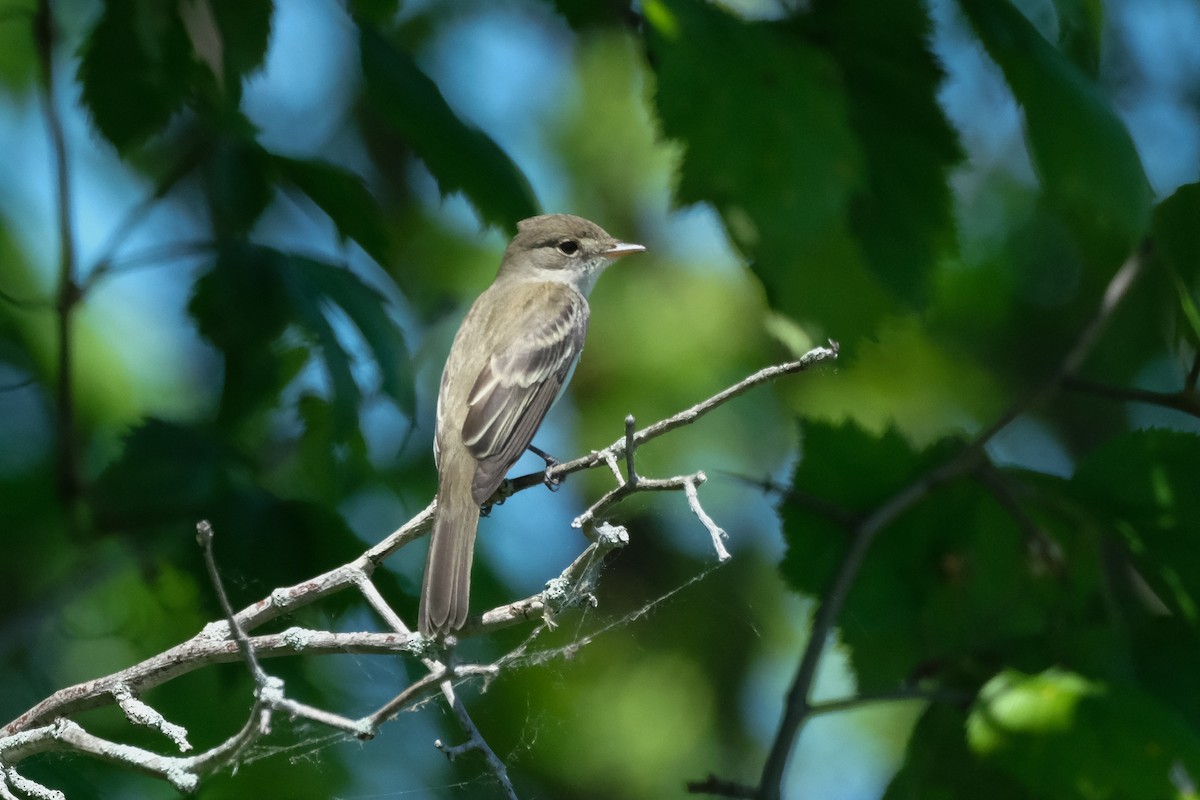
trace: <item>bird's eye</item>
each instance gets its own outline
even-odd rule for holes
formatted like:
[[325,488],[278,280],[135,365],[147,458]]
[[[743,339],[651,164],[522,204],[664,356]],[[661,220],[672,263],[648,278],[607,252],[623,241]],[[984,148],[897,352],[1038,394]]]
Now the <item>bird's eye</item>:
[[579,252],[580,247],[577,241],[566,239],[557,244],[558,251],[564,255],[569,256],[573,256]]

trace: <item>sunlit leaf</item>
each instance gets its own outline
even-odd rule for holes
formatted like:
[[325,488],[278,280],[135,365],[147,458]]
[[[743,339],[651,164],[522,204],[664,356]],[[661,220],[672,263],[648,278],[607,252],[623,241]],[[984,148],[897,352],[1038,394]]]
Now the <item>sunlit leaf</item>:
[[1200,739],[1173,711],[1131,687],[1107,685],[1067,671],[1053,669],[1034,676],[1011,670],[1000,673],[984,687],[967,723],[967,734],[972,751],[1001,768],[1037,796],[1060,798],[1122,797],[1134,800],[1180,796],[1177,775],[1200,775]]

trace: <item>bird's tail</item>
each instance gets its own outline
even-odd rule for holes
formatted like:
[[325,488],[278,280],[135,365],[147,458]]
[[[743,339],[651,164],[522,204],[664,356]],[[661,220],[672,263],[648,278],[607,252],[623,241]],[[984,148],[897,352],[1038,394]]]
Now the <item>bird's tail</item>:
[[473,459],[467,458],[457,468],[463,474],[453,474],[455,470],[449,463],[442,463],[433,525],[424,574],[420,603],[419,620],[420,633],[425,636],[456,631],[462,627],[468,615],[471,571],[475,538],[480,512],[479,506],[472,498]]

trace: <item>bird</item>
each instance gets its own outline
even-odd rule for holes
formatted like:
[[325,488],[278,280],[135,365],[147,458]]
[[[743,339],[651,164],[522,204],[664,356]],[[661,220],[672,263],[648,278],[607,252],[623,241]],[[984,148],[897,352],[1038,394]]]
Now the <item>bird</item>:
[[462,628],[468,616],[471,569],[480,508],[497,489],[512,465],[528,447],[547,413],[569,381],[584,345],[590,311],[587,297],[601,272],[618,257],[645,251],[643,245],[620,242],[592,221],[570,214],[545,214],[520,221],[493,282],[474,302],[455,335],[439,384],[434,443],[438,480],[435,509],[420,598],[419,631],[426,637],[450,634]]

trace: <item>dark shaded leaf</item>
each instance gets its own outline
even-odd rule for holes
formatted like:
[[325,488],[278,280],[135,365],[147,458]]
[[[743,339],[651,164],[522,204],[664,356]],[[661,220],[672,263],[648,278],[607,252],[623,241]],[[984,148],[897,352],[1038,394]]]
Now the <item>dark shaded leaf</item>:
[[[188,310],[198,320],[199,330],[225,354],[227,374],[223,404],[234,418],[254,410],[279,394],[281,378],[290,380],[297,368],[295,351],[285,350],[278,341],[286,329],[294,328],[302,333],[324,366],[331,383],[331,398],[338,436],[343,439],[356,433],[361,391],[352,371],[354,359],[343,339],[350,333],[329,312],[336,310],[360,333],[379,371],[382,389],[408,412],[413,408],[413,384],[400,330],[386,312],[384,298],[348,270],[268,248],[244,244],[225,247],[211,271],[199,280]],[[252,391],[244,395],[239,380]]]
[[360,177],[349,171],[324,161],[294,159],[273,155],[272,161],[284,180],[289,181],[310,198],[333,222],[342,238],[354,239],[376,262],[387,263],[389,246],[387,228],[379,212],[378,205],[369,193]]
[[554,6],[573,29],[580,30],[595,26],[627,24],[632,25],[638,17],[631,7],[629,0],[554,0]]
[[1200,224],[1200,183],[1183,185],[1156,207],[1152,227],[1153,252],[1162,267],[1166,284],[1164,293],[1172,310],[1171,315],[1179,320],[1168,333],[1173,336],[1177,334],[1191,344],[1192,348],[1200,348],[1200,307],[1197,303],[1197,287],[1200,282]]
[[83,101],[100,133],[120,151],[124,152],[160,131],[174,113],[181,109],[189,91],[189,76],[192,69],[192,47],[176,5],[155,0],[107,0],[99,20],[82,45],[78,79],[82,86]]
[[212,151],[202,167],[213,226],[218,239],[231,239],[244,238],[252,229],[273,198],[274,190],[271,158],[268,153],[254,140],[246,136],[222,135],[216,139]]
[[527,181],[516,166],[494,141],[484,133],[462,121],[448,105],[437,86],[417,65],[410,55],[395,46],[369,27],[360,26],[360,48],[366,92],[373,110],[402,134],[414,152],[425,164],[436,179],[443,196],[462,191],[487,222],[515,231],[515,222],[536,213],[536,205]]
[[[410,414],[415,406],[414,384],[400,328],[388,314],[385,298],[349,270],[301,257],[291,257],[293,306],[299,309],[316,298],[336,306],[348,317],[365,341],[379,370],[382,390]],[[320,308],[312,304],[303,316],[311,321],[310,330],[316,331],[320,326],[316,316],[326,319]],[[334,353],[326,353],[327,364],[331,354],[346,359],[345,350],[338,344]],[[325,348],[325,333],[320,338]]]
[[1200,539],[1195,521],[1200,520],[1200,494],[1197,490],[1197,466],[1200,462],[1200,436],[1170,430],[1144,430],[1125,434],[1098,448],[1080,463],[1071,482],[1073,493],[1100,519],[1123,536],[1135,562],[1160,599],[1180,618],[1194,627],[1200,622]]
[[[790,242],[810,238],[842,219],[853,191],[863,185],[863,160],[848,120],[849,110],[837,83],[837,65],[784,23],[745,23],[714,5],[683,0],[646,3],[647,36],[657,74],[656,102],[665,133],[685,145],[677,196],[683,203],[710,202],[718,208],[735,240],[751,254],[758,251],[761,240],[775,238]],[[754,57],[713,57],[720,54],[744,53]]]
[[[905,512],[878,535],[862,565],[838,623],[841,640],[848,646],[860,691],[886,690],[922,675],[934,673],[970,680],[983,663],[1021,663],[1030,649],[1045,648],[1083,608],[1096,584],[1095,567],[1089,559],[1069,560],[1061,576],[1034,547],[1015,520],[976,482],[964,480],[947,484]],[[873,512],[901,490],[951,456],[961,444],[951,441],[916,452],[894,431],[877,437],[852,426],[833,427],[806,424],[803,459],[794,476],[796,498],[785,501],[782,512],[788,548],[781,570],[791,587],[807,594],[824,594],[849,545],[849,531],[832,523],[823,508],[827,501],[853,519]],[[1072,541],[1056,541],[1052,546],[1072,550]],[[809,497],[822,498],[815,506],[804,502]]]
[[962,156],[956,137],[936,99],[943,72],[929,49],[931,26],[924,5],[916,0],[881,4],[868,0],[821,0],[799,19],[808,39],[835,61],[849,106],[848,119],[864,156],[866,186],[854,193],[850,209],[850,225],[871,269],[884,285],[913,304],[924,299],[930,275],[940,256],[954,246],[954,226],[947,172]]
[[364,23],[372,25],[380,26],[392,20],[398,12],[400,7],[400,0],[349,0],[350,13],[360,24]]
[[902,767],[893,778],[882,800],[960,800],[965,797],[974,800],[1018,800],[1035,797],[1001,770],[980,760],[968,749],[965,734],[966,715],[957,708],[936,704],[928,708],[915,727],[909,739]]
[[99,525],[109,528],[137,527],[192,517],[196,519],[208,513],[227,489],[226,472],[231,455],[207,426],[187,426],[149,418],[128,434],[120,457],[104,471],[92,488],[91,498]]
[[1030,150],[1044,188],[1073,231],[1078,245],[1101,263],[1122,259],[1144,234],[1150,216],[1151,190],[1130,134],[1099,89],[1081,70],[1052,45],[1006,0],[959,0],[959,4],[991,57],[997,62],[1024,113]]
[[1054,0],[1054,5],[1057,12],[1059,27],[1059,46],[1087,76],[1094,79],[1099,71],[1100,59],[1101,39],[1104,27],[1104,10],[1101,0]]
[[240,81],[260,68],[264,62],[270,38],[274,5],[270,0],[207,0],[220,32],[224,66],[224,81],[229,88],[236,87]]

